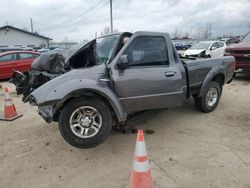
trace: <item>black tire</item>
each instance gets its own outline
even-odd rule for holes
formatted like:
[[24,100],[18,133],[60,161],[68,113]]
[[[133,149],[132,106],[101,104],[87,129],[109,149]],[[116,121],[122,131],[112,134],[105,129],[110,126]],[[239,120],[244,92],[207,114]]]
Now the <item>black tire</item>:
[[[218,82],[212,81],[205,90],[205,91],[202,97],[196,97],[194,98],[195,102],[195,107],[196,105],[197,110],[207,113],[213,111],[217,106],[219,102],[222,92],[222,87]],[[209,101],[207,100],[206,100],[208,92],[211,91],[211,88],[216,89],[217,93],[217,98],[213,105],[209,105]]]
[[[112,118],[111,113],[108,106],[103,102],[97,99],[89,98],[76,98],[64,106],[61,113],[59,117],[59,129],[62,136],[67,142],[73,146],[78,147],[76,148],[86,149],[95,147],[100,144],[105,140],[106,140],[110,133],[112,128]],[[97,134],[91,137],[87,138],[81,138],[74,133],[73,133],[72,129],[70,125],[70,120],[71,116],[75,111],[77,109],[81,107],[86,107],[84,106],[89,106],[97,110],[102,119],[101,122],[102,122],[99,131]]]
[[236,78],[237,73],[235,71],[233,74],[233,78]]

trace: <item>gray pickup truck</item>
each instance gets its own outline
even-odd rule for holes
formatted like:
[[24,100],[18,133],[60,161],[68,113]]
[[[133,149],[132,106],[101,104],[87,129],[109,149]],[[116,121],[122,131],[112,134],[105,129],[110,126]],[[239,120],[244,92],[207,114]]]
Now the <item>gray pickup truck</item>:
[[143,110],[164,108],[180,106],[188,99],[193,96],[197,109],[203,112],[210,112],[214,110],[218,104],[222,93],[222,88],[224,84],[231,82],[234,70],[235,62],[234,57],[225,57],[213,59],[180,60],[168,34],[156,32],[137,32],[133,33],[125,32],[123,33],[113,34],[102,37],[89,42],[81,48],[66,61],[64,73],[52,79],[31,92],[24,100],[38,106],[38,112],[44,118],[46,122],[50,122],[54,121],[59,123],[59,130],[64,139],[70,144],[79,148],[89,148],[97,146],[105,140],[108,136],[114,123],[118,123],[125,122],[129,114]]

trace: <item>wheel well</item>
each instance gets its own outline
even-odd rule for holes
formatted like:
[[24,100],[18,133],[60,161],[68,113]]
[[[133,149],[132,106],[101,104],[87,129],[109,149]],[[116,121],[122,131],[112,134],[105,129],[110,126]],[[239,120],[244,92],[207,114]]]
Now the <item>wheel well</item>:
[[[221,86],[223,86],[225,81],[225,77],[223,73],[220,73],[216,75],[212,78],[212,81],[218,82]],[[194,98],[198,96],[200,92],[201,88],[201,86],[197,87],[191,89],[191,93]]]
[[65,100],[60,104],[60,107],[56,109],[56,111],[53,116],[53,121],[58,122],[59,116],[63,107],[71,101],[75,99],[75,98],[84,97],[96,98],[100,100],[106,104],[108,106],[115,121],[117,121],[117,117],[115,112],[109,101],[106,98],[99,94],[93,91],[80,91],[82,92],[77,92],[73,93]]
[[223,86],[225,81],[225,77],[223,73],[218,73],[220,74],[215,75],[212,80],[213,81],[217,82],[222,86]]

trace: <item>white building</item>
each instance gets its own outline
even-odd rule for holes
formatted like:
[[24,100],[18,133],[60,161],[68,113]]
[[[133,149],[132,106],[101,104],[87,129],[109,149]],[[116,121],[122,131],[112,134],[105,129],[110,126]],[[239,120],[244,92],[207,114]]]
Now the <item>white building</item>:
[[17,28],[7,25],[6,26],[0,27],[0,47],[15,46],[37,47],[40,47],[49,46],[49,41],[53,39],[34,33]]

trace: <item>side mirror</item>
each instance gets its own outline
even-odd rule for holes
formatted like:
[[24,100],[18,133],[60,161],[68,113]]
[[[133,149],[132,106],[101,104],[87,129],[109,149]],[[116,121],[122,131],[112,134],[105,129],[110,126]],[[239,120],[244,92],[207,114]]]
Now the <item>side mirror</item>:
[[215,50],[217,48],[213,46],[212,48],[211,46],[211,50]]
[[117,63],[117,64],[118,69],[122,69],[121,70],[128,68],[130,66],[129,62],[128,57],[127,55],[122,55],[119,59]]

